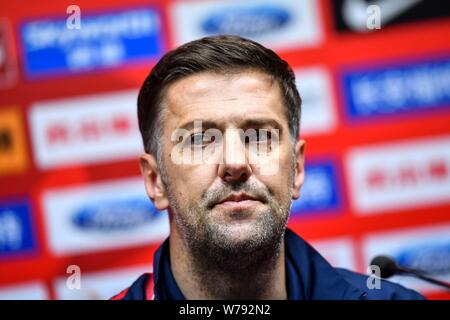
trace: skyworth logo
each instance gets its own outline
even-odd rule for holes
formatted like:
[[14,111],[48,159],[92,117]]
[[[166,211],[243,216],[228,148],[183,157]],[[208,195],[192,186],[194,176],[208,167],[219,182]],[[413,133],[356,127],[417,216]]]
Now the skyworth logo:
[[160,17],[156,10],[147,8],[142,8],[116,12],[97,14],[81,14],[81,29],[68,29],[66,23],[66,17],[38,20],[27,22],[22,26],[21,31],[22,46],[24,50],[24,57],[26,73],[31,77],[40,76],[57,73],[68,73],[93,70],[101,68],[121,65],[141,59],[157,58],[162,52],[161,25]]

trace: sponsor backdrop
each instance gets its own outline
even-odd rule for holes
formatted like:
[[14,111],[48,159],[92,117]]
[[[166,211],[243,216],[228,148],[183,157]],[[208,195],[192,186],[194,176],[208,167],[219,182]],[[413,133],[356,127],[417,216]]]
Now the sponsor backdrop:
[[[136,158],[142,150],[136,116],[136,96],[141,82],[155,63],[166,51],[192,39],[219,33],[236,34],[252,38],[274,49],[293,66],[304,103],[300,135],[307,140],[306,179],[300,200],[293,202],[290,226],[310,242],[335,265],[366,273],[367,264],[376,254],[389,254],[405,265],[426,270],[437,278],[450,281],[450,7],[446,1],[282,0],[243,1],[169,1],[119,0],[97,1],[78,0],[74,1],[3,1],[0,6],[0,299],[105,299],[121,290],[140,274],[152,270],[152,254],[168,233],[167,212],[158,212],[146,197]],[[435,287],[408,278],[394,279],[431,297],[449,299],[450,295]],[[381,29],[369,29],[366,22],[377,21],[367,4],[377,5],[381,13]],[[81,9],[81,29],[73,28],[75,20],[73,3]],[[79,289],[73,277],[79,270],[82,276]]]

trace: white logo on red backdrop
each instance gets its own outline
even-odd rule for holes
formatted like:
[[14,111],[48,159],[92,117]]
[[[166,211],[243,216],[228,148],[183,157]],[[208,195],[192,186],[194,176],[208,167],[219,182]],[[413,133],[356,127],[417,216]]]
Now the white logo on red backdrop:
[[450,202],[450,137],[441,137],[437,138],[423,139],[411,141],[355,148],[347,155],[347,172],[349,179],[352,206],[359,214],[371,214],[385,211],[446,203]]
[[103,94],[45,102],[38,102],[33,105],[30,114],[30,120],[35,158],[38,166],[43,169],[69,165],[129,159],[137,159],[138,155],[143,149],[136,116],[136,107],[137,91],[132,90],[122,92]]

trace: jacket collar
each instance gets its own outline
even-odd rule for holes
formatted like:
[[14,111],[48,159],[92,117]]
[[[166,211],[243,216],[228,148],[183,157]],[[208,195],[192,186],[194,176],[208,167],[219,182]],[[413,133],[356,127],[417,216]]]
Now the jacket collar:
[[[304,240],[289,229],[286,229],[285,238],[286,274],[286,282],[289,300],[330,300],[347,300],[364,299],[365,292],[352,285],[348,282],[313,248]],[[175,280],[171,271],[169,249],[169,239],[168,237],[156,252],[154,258],[154,287],[155,299],[185,300],[185,299]]]
[[297,284],[300,288],[299,299],[324,300],[348,300],[363,299],[366,293],[345,280],[330,263],[325,260],[316,250],[303,239],[288,228],[285,235],[286,251],[286,260],[291,264],[294,271],[287,267],[287,271],[291,273],[291,277],[297,277],[298,281],[293,281],[293,285]]

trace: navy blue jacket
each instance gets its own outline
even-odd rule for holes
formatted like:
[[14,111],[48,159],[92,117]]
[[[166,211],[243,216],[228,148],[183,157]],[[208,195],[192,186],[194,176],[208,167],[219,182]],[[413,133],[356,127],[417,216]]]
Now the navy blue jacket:
[[[369,289],[367,285],[368,276],[332,266],[312,247],[306,241],[287,228],[285,236],[286,284],[289,300],[308,300],[312,299],[327,300],[408,300],[425,299],[417,292],[382,279],[380,289]],[[174,278],[171,270],[169,254],[169,243],[168,238],[155,253],[153,274],[147,273],[139,277],[131,286],[112,298],[114,300],[143,300],[148,299],[181,300],[185,299]]]

